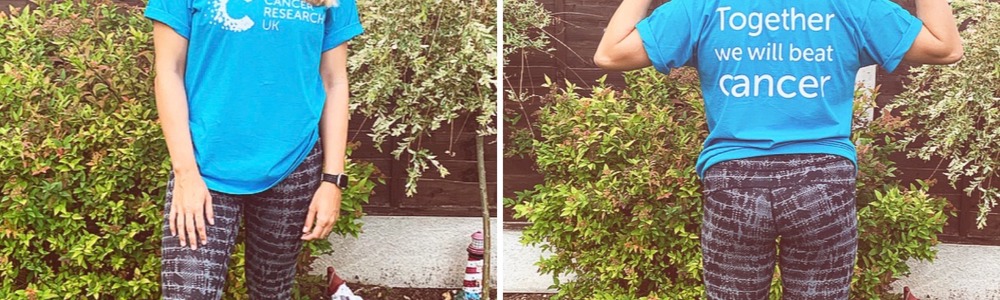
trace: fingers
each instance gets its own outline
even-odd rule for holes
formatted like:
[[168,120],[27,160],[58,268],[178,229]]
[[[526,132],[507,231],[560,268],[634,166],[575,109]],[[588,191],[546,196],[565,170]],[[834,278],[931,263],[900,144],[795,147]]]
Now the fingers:
[[194,213],[186,213],[185,216],[185,224],[187,235],[187,242],[189,243],[192,250],[197,250],[197,237],[195,231],[196,231],[195,222],[194,223],[195,217]]
[[308,240],[326,238],[332,231],[340,213],[340,196],[339,189],[333,189],[327,186],[326,190],[322,186],[314,196],[307,217],[306,225],[303,229],[304,234],[302,240]]
[[339,211],[336,211],[328,221],[324,224],[322,233],[321,233],[320,237],[323,238],[327,237],[332,231],[336,222],[339,217]]
[[182,248],[190,246],[192,250],[197,250],[198,244],[206,245],[208,240],[207,230],[209,225],[214,225],[214,209],[212,195],[198,174],[185,176],[178,176],[171,201],[170,211],[167,217],[171,234],[178,237],[178,242]]
[[326,232],[329,226],[329,217],[325,217],[320,214],[317,218],[315,227],[313,227],[311,231],[307,235],[303,237],[304,240],[308,240],[319,239],[324,237],[323,233]]
[[209,192],[206,197],[205,212],[205,216],[207,219],[209,225],[215,225],[214,222],[214,213],[212,196]]
[[322,239],[327,237],[332,231],[337,220],[339,216],[339,211],[335,211],[333,214],[327,217],[324,217],[323,214],[317,214],[319,215],[316,221],[316,225],[313,229],[311,233],[307,235],[304,239],[308,240],[317,239]]
[[203,212],[199,210],[194,213],[196,227],[198,235],[198,239],[200,239],[202,245],[207,244],[207,236],[205,222],[205,216]]
[[175,205],[171,205],[171,207],[170,211],[168,215],[168,223],[171,236],[176,236],[177,234],[177,213]]
[[305,224],[303,228],[303,233],[302,240],[311,240],[313,235],[310,232],[313,227],[314,223],[317,213],[315,206],[310,206],[309,210],[307,213]]
[[175,222],[176,224],[178,234],[179,232],[178,239],[181,247],[185,247],[188,233],[186,229],[185,214],[181,213],[176,213],[176,220]]

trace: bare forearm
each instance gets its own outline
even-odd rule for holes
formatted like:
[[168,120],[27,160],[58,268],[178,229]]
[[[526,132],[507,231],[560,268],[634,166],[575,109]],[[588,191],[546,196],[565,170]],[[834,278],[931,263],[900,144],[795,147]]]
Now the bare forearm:
[[156,80],[155,91],[157,108],[161,125],[167,145],[173,170],[177,174],[189,173],[199,171],[195,160],[192,141],[189,128],[189,114],[187,100],[182,78],[176,74],[158,73]]
[[324,160],[323,173],[339,174],[344,172],[349,115],[349,91],[347,82],[340,82],[332,85],[327,91],[327,98],[320,124],[320,132],[324,154]]

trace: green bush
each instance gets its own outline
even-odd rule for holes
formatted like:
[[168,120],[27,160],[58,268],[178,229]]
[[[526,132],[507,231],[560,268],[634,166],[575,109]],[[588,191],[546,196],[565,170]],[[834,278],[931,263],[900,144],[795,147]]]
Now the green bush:
[[[678,70],[667,77],[649,68],[626,74],[627,88],[616,92],[600,83],[585,97],[571,83],[562,89],[553,88],[534,123],[541,136],[512,132],[516,149],[522,149],[521,154],[533,155],[545,182],[504,201],[515,209],[517,216],[532,223],[524,230],[523,243],[540,246],[554,254],[537,262],[541,272],[553,274],[560,299],[696,299],[702,294],[699,230],[702,215],[700,182],[694,170],[694,163],[706,135],[704,111],[696,77],[691,70]],[[945,221],[942,211],[946,201],[928,196],[924,185],[901,189],[892,178],[893,166],[887,155],[899,147],[889,134],[905,123],[885,112],[881,118],[859,118],[855,140],[859,147],[859,256],[852,288],[853,298],[876,299],[884,295],[888,283],[907,272],[905,260],[909,258],[932,259],[934,255],[935,233],[941,232]],[[859,93],[858,115],[864,114],[871,102],[870,94]],[[576,276],[572,282],[559,282],[559,274]],[[780,290],[776,285],[771,298],[779,298]]]
[[[905,150],[904,144],[899,141],[903,133],[910,131],[909,120],[900,118],[889,108],[877,108],[874,101],[878,93],[878,88],[872,91],[860,89],[855,93],[855,110],[853,139],[857,148],[859,173],[857,180],[858,221],[859,233],[858,254],[852,286],[852,297],[856,299],[880,299],[888,294],[889,284],[897,278],[909,274],[909,266],[905,263],[910,259],[932,261],[936,255],[936,250],[930,247],[938,243],[936,234],[941,232],[949,214],[953,214],[954,208],[944,199],[928,195],[929,185],[921,180],[909,185],[908,190],[895,179],[896,167],[889,155]],[[867,114],[876,110],[880,112],[876,119]]]
[[941,232],[947,218],[944,208],[948,205],[945,200],[927,195],[928,186],[921,183],[905,189],[897,185],[889,185],[885,191],[874,190],[874,200],[858,210],[859,242],[855,275],[852,279],[852,298],[857,299],[880,299],[888,294],[889,286],[896,278],[909,274],[909,267],[906,263],[910,259],[932,261],[936,255],[936,250],[930,247],[938,243],[936,234]]
[[478,124],[477,134],[485,136],[496,134],[496,5],[496,0],[413,0],[391,1],[359,0],[358,4],[367,33],[352,41],[353,52],[349,64],[352,86],[361,87],[354,91],[352,106],[359,113],[371,119],[371,136],[375,144],[381,146],[388,138],[397,138],[391,152],[398,160],[404,156],[409,160],[405,190],[408,197],[417,192],[417,180],[429,169],[434,168],[442,178],[450,173],[435,157],[444,153],[435,153],[421,145],[421,140],[446,124],[460,128],[471,119]]
[[516,216],[527,219],[532,224],[525,229],[523,242],[538,245],[555,254],[539,261],[540,271],[554,274],[575,274],[575,281],[556,283],[561,296],[570,299],[617,299],[643,296],[697,298],[702,289],[699,284],[701,278],[698,227],[702,215],[700,184],[694,170],[694,159],[700,150],[700,141],[706,137],[703,108],[699,93],[689,74],[677,73],[688,80],[675,80],[643,70],[626,77],[629,88],[620,93],[599,84],[588,98],[579,95],[572,84],[561,90],[554,90],[535,122],[541,134],[538,141],[526,141],[536,157],[538,171],[546,178],[544,183],[517,195]]
[[917,148],[909,153],[911,157],[918,157],[924,160],[943,158],[948,162],[944,173],[952,186],[962,190],[970,196],[982,199],[977,224],[981,228],[986,226],[986,216],[1000,201],[1000,115],[1000,59],[1000,3],[993,1],[973,1],[954,2],[957,18],[967,26],[961,33],[965,47],[964,58],[956,64],[947,66],[927,65],[911,68],[908,77],[911,81],[891,105],[902,108],[902,116],[916,120],[917,126],[906,134],[906,141]]
[[[0,235],[0,298],[19,299],[85,298],[102,299],[150,299],[159,297],[159,253],[164,196],[169,166],[166,147],[158,124],[152,90],[151,23],[142,17],[140,8],[112,4],[68,1],[39,3],[38,9],[15,9],[8,15],[0,15],[0,121]],[[337,222],[336,233],[355,235],[360,231],[361,204],[366,202],[377,179],[372,176],[377,170],[369,163],[348,162],[348,173],[358,181],[344,194],[342,218]],[[243,299],[242,251],[241,247],[232,262],[227,299]],[[298,265],[307,269],[315,254],[330,250],[328,241],[309,243]]]

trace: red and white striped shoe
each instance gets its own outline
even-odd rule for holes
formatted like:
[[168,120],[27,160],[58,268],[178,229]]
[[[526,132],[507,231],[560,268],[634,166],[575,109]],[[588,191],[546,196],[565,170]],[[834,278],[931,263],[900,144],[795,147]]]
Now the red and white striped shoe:
[[338,276],[333,267],[327,267],[327,275],[328,285],[326,291],[326,296],[333,300],[362,300],[362,298],[354,294],[347,285],[345,280]]

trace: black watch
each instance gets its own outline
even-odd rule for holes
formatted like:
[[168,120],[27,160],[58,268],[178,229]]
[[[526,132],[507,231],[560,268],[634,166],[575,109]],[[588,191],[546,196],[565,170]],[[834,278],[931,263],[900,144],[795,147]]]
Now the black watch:
[[346,189],[348,186],[348,176],[345,174],[335,174],[337,175],[327,173],[323,173],[321,179],[323,181],[333,183],[341,189]]

